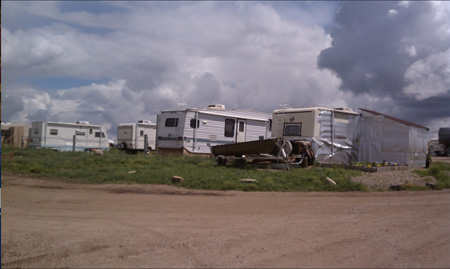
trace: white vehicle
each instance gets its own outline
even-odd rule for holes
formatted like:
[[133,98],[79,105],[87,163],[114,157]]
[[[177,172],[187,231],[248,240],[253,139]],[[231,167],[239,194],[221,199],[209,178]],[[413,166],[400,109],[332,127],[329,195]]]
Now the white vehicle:
[[85,121],[79,121],[76,123],[40,122],[32,122],[30,133],[30,147],[42,147],[51,148],[60,151],[73,151],[73,143],[75,140],[75,151],[83,151],[86,149],[100,149],[105,150],[109,149],[109,141],[107,136],[103,129],[100,125],[92,125]]
[[267,139],[271,137],[271,114],[253,111],[225,109],[225,105],[210,105],[204,109],[195,109],[197,108],[174,110],[164,110],[158,115],[157,126],[157,141],[156,146],[158,154],[180,153],[183,154],[198,154],[209,155],[211,152],[209,146],[223,144]]
[[[155,150],[156,140],[156,124],[145,120],[141,120],[137,123],[119,124],[117,130],[117,143],[120,149],[125,150],[144,150],[148,152]],[[145,138],[147,138],[147,142],[145,142]]]
[[434,138],[434,139],[429,140],[429,153],[433,155],[434,156],[440,156],[445,154],[445,149],[443,144],[440,144],[438,138]]
[[323,163],[349,163],[355,159],[352,153],[353,137],[355,129],[356,119],[360,115],[349,108],[335,108],[310,107],[306,108],[289,108],[274,110],[273,115],[273,120],[272,135],[275,137],[283,137],[283,139],[293,141],[302,140],[311,142],[315,155],[317,161]]

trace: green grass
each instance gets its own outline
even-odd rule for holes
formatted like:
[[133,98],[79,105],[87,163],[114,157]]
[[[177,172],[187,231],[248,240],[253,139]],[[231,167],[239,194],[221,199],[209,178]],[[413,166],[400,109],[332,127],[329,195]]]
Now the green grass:
[[450,163],[438,162],[432,162],[429,169],[421,170],[415,170],[413,171],[423,177],[434,177],[437,181],[437,183],[435,189],[441,189],[450,188]]
[[[115,150],[107,151],[102,155],[94,155],[83,152],[58,152],[48,149],[22,149],[9,146],[2,146],[2,159],[1,164],[3,172],[28,175],[35,177],[55,178],[69,182],[92,183],[128,183],[173,185],[171,180],[173,176],[180,176],[185,179],[179,186],[191,189],[222,190],[263,191],[367,191],[366,186],[353,182],[349,179],[362,173],[352,170],[346,170],[342,168],[325,168],[317,167],[305,169],[301,168],[294,168],[288,171],[271,172],[257,170],[250,167],[240,168],[218,166],[214,160],[206,158],[177,156],[163,157],[153,155],[137,154],[131,155]],[[241,183],[239,179],[250,178],[257,179],[258,183]],[[332,178],[338,185],[332,185],[325,181],[326,177]],[[128,173],[135,170],[135,173]]]

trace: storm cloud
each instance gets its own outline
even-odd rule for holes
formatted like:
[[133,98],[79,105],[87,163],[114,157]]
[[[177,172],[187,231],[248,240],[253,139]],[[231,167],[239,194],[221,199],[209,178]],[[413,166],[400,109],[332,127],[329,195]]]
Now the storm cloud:
[[377,2],[344,2],[338,9],[334,20],[336,24],[331,31],[332,46],[322,51],[318,58],[318,66],[323,69],[332,70],[342,81],[338,89],[358,96],[366,94],[380,98],[381,102],[388,100],[390,106],[382,108],[381,104],[375,102],[366,104],[371,108],[384,110],[387,114],[393,114],[398,117],[425,125],[429,125],[433,117],[450,117],[450,9],[448,3],[438,2]]

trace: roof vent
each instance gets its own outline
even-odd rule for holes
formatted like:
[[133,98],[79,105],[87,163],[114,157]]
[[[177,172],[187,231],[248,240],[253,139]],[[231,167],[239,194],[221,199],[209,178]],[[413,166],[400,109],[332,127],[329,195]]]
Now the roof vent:
[[151,121],[147,120],[139,120],[138,123],[149,124],[151,124]]
[[76,124],[85,125],[89,125],[89,122],[87,121],[77,121]]
[[208,105],[208,109],[213,110],[225,110],[225,105],[221,104],[214,104],[212,105]]

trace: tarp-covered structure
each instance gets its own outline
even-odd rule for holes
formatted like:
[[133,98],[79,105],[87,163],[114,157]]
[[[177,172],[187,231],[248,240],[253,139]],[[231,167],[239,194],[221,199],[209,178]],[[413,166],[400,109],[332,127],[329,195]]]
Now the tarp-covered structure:
[[426,163],[427,145],[427,136],[428,128],[392,117],[381,113],[361,108],[362,113],[357,113],[348,108],[336,108],[311,107],[307,108],[291,108],[275,110],[273,116],[272,136],[281,137],[288,140],[306,140],[311,142],[315,155],[316,161],[320,163],[339,164],[350,164],[354,162],[383,163],[393,163],[415,167],[424,167]]
[[405,164],[411,167],[424,167],[426,163],[427,147],[427,133],[429,128],[402,120],[377,112],[360,108],[362,112],[357,121],[355,133],[356,135],[353,142],[355,153],[359,162],[383,162],[390,163]]
[[350,163],[357,160],[353,146],[353,139],[355,134],[357,119],[360,115],[349,108],[306,107],[308,108],[286,108],[274,111],[273,118],[272,135],[276,137],[282,137],[287,140],[305,140],[311,142],[315,155],[316,162],[335,164]]

